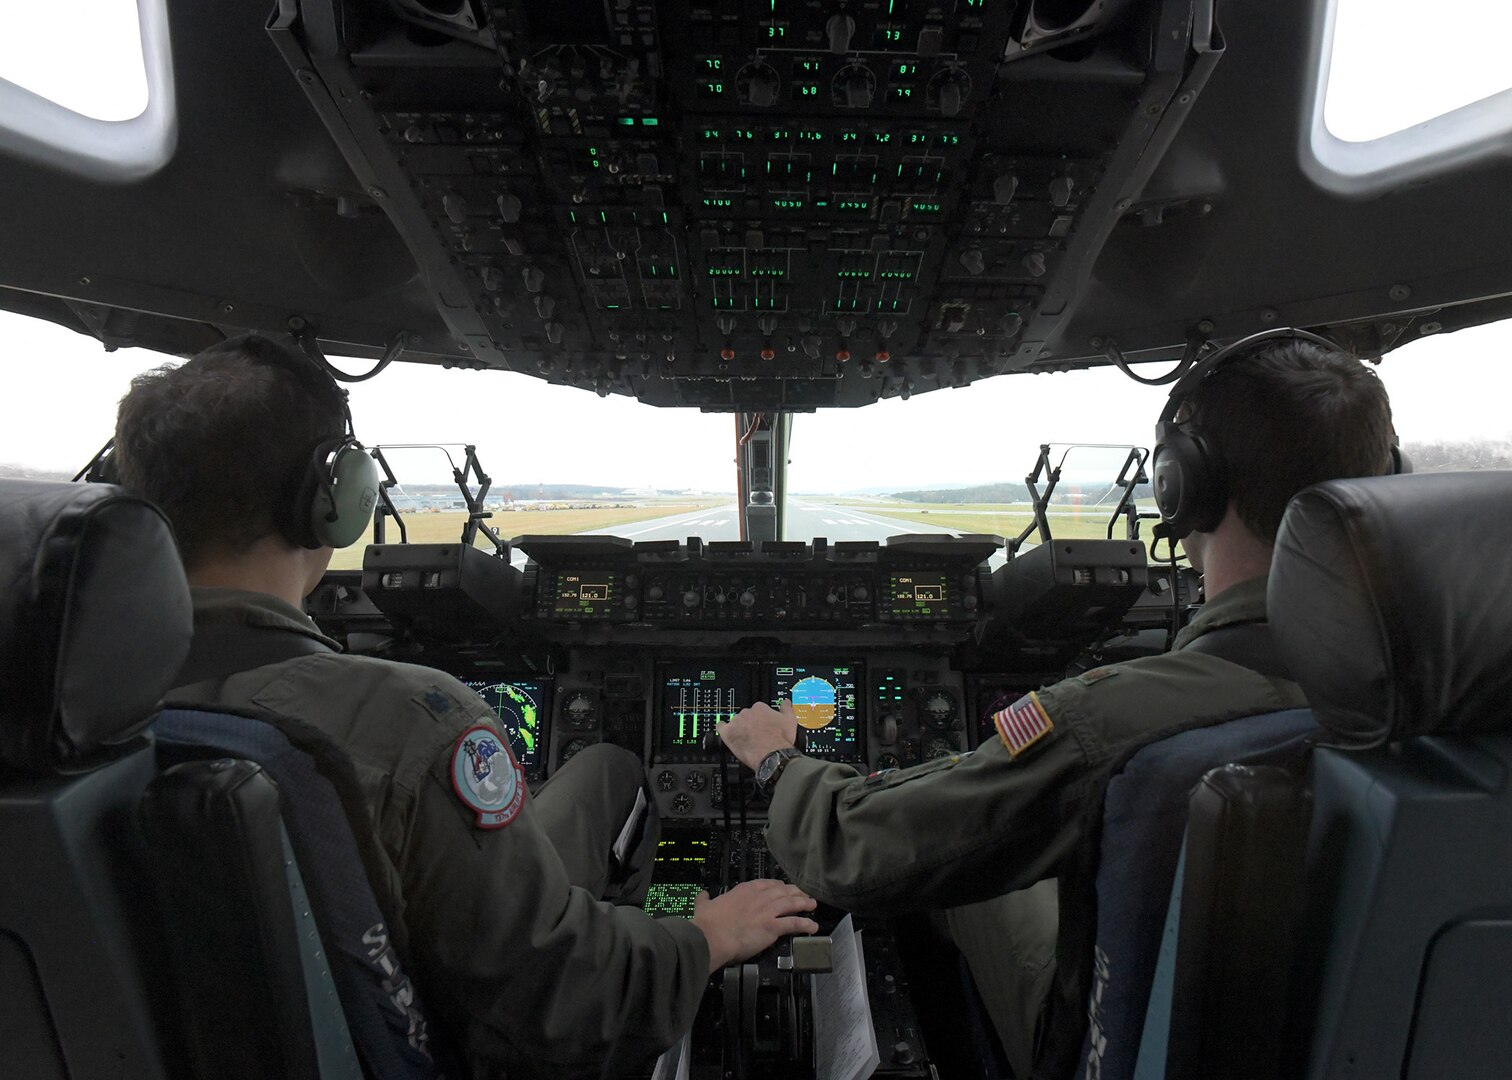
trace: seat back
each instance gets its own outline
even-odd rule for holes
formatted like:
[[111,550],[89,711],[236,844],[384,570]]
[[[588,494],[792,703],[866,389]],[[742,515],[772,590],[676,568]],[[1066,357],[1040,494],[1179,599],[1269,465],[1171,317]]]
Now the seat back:
[[[178,880],[184,891],[169,899],[186,930],[186,986],[209,979],[247,987],[279,981],[307,1010],[290,1010],[288,1034],[298,1032],[322,1076],[357,1075],[357,1060],[373,1080],[418,1080],[436,1075],[435,1044],[424,1009],[399,960],[389,920],[381,910],[359,852],[349,815],[367,816],[355,778],[339,773],[345,758],[318,733],[286,718],[244,716],[174,707],[163,712],[152,729],[167,760],[213,756],[224,775],[202,774],[199,787],[168,772],[160,783],[151,818],[180,858],[178,879],[209,866],[240,877],[238,905],[249,925],[238,931],[221,929],[212,899],[201,899],[193,882]],[[263,943],[257,954],[244,957],[245,975],[205,974],[204,964],[219,954],[216,938],[235,932]],[[190,1007],[185,1011],[206,1060],[224,1060],[211,1026]],[[225,791],[225,812],[204,792]],[[271,788],[271,800],[258,794],[257,778]],[[346,808],[331,775],[346,788]],[[201,1075],[218,1075],[219,1068],[203,1068]]]
[[1314,773],[1314,816],[1308,854],[1295,1046],[1307,1049],[1303,1060],[1286,1063],[1284,1075],[1319,1077],[1343,1075],[1470,1079],[1504,1077],[1512,1060],[1512,1025],[1507,1022],[1512,993],[1512,734],[1464,738],[1418,738],[1393,749],[1356,754],[1319,750]]
[[360,1079],[361,1073],[345,1024],[300,872],[280,817],[280,789],[260,766],[245,760],[216,758],[171,765],[148,786],[141,808],[155,884],[165,921],[175,929],[166,942],[180,1032],[179,1052],[194,1076],[236,1076],[244,1080],[274,1080],[281,1077]]
[[[0,481],[0,764],[0,1044],[4,1076],[148,1079],[208,1076],[259,1078],[408,1078],[434,1075],[422,1020],[363,872],[351,828],[330,782],[277,728],[247,717],[158,711],[184,664],[192,632],[189,594],[170,528],[155,507],[109,486]],[[352,1008],[356,1041],[349,1038],[343,1007]]]
[[[153,1007],[165,999],[162,936],[136,807],[156,768],[151,747],[140,734],[185,657],[191,632],[188,593],[168,524],[151,505],[106,487],[0,480],[0,857],[0,1043],[8,1076],[165,1078],[177,1074],[170,1019]],[[152,612],[151,631],[144,631],[143,612]]]
[[[1512,473],[1409,476],[1332,482],[1304,491],[1289,507],[1277,544],[1267,602],[1283,659],[1302,687],[1331,746],[1312,755],[1310,827],[1295,828],[1307,805],[1266,790],[1266,777],[1214,774],[1193,801],[1179,894],[1171,902],[1174,955],[1156,981],[1171,1005],[1147,1026],[1140,1076],[1479,1078],[1505,1075],[1512,1048],[1505,1007],[1512,990],[1512,701],[1512,562]],[[1205,1009],[1201,1003],[1250,995],[1244,956],[1290,956],[1286,1018],[1266,1030],[1247,1023],[1243,1009]],[[1272,912],[1294,907],[1295,917],[1257,920],[1243,893],[1258,881],[1283,894],[1266,901]],[[1291,845],[1242,839],[1296,834]]]
[[1186,827],[1190,793],[1206,772],[1229,761],[1265,764],[1295,761],[1304,756],[1319,729],[1309,710],[1289,710],[1187,731],[1140,749],[1108,783],[1103,805],[1102,830],[1096,884],[1097,910],[1093,981],[1089,1003],[1089,1024],[1078,1075],[1106,1079],[1133,1076],[1172,885]]

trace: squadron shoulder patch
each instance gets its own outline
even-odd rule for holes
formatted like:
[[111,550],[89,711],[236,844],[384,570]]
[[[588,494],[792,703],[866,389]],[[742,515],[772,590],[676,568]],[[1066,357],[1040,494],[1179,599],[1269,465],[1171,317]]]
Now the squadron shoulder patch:
[[502,828],[515,819],[524,803],[526,788],[523,772],[504,739],[487,727],[480,725],[470,728],[461,735],[454,751],[450,769],[453,787],[460,800],[477,814],[477,827],[485,829]]
[[1054,724],[1035,693],[1031,692],[1006,708],[993,715],[994,724],[1011,757],[1016,759],[1054,730]]

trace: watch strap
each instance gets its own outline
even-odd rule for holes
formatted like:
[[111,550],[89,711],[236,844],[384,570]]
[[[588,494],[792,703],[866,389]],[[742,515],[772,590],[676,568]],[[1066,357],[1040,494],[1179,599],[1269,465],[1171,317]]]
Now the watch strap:
[[777,781],[789,762],[800,755],[798,749],[791,747],[782,747],[767,754],[758,765],[756,773],[756,784],[761,793],[769,799]]

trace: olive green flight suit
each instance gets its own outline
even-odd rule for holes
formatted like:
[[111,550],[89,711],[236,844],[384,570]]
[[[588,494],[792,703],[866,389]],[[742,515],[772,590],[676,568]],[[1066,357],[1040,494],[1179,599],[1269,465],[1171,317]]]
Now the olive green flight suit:
[[[1100,798],[1109,772],[1136,748],[1184,730],[1306,705],[1295,683],[1265,676],[1217,656],[1182,651],[1187,644],[1220,627],[1265,619],[1265,577],[1234,585],[1208,602],[1177,638],[1173,652],[1088,671],[1036,693],[1054,728],[1015,757],[998,736],[969,753],[864,777],[848,766],[800,757],[789,762],[774,789],[766,833],[768,847],[796,886],[841,908],[872,915],[946,908],[992,900],[1056,877],[1082,838],[1088,798]],[[1024,913],[1050,910],[1042,888],[1007,905],[1019,923],[1001,926],[1002,954],[980,967],[1026,971],[1026,982],[1043,994],[1052,972],[1036,977],[1028,969],[1043,962],[1056,927]],[[1023,1063],[1029,1040],[1004,1038],[1011,1055]],[[1007,1007],[988,991],[989,1005],[998,1021]],[[988,936],[977,930],[968,946],[974,949]]]
[[[465,804],[452,784],[463,732],[483,725],[509,746],[492,710],[473,692],[449,675],[425,667],[320,651],[226,677],[213,703],[274,712],[308,722],[347,750],[364,788],[380,843],[391,864],[384,869],[408,932],[409,964],[434,1020],[444,1026],[472,1078],[600,1077],[643,1065],[690,1029],[708,978],[709,949],[701,931],[683,919],[653,919],[637,908],[602,901],[611,884],[611,847],[645,778],[639,759],[615,746],[596,746],[577,755],[499,828],[480,828],[477,810]],[[307,616],[274,597],[235,590],[195,588],[193,592],[195,629],[302,635],[328,643]],[[642,879],[622,887],[613,900],[644,895],[649,859]]]

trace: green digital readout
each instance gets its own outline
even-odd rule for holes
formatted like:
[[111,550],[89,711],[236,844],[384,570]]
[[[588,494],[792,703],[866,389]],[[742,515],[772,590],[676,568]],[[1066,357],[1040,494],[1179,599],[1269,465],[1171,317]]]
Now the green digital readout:
[[937,573],[896,573],[889,576],[888,607],[889,614],[895,618],[943,619],[949,616],[949,589],[947,575]]
[[615,597],[614,576],[611,571],[560,571],[557,578],[556,599],[553,612],[557,617],[584,619],[606,618],[611,614]]

